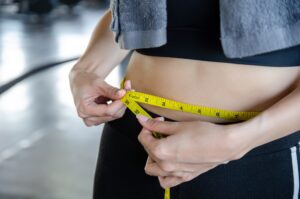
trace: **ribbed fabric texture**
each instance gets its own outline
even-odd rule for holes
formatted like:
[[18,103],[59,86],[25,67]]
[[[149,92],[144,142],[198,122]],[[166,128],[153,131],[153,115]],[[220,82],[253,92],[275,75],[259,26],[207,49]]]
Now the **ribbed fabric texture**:
[[[222,47],[225,55],[230,58],[240,58],[260,54],[290,47],[300,44],[300,0],[270,0],[266,1],[262,0],[220,0],[221,34]],[[120,47],[124,49],[134,49],[158,47],[164,45],[167,41],[166,37],[167,17],[167,13],[166,0],[111,0],[110,6],[113,18],[111,25],[111,29],[115,32],[115,41],[119,43]],[[177,11],[180,12],[180,7]]]
[[166,0],[111,0],[110,9],[111,7],[113,19],[111,24],[111,28],[115,33],[115,41],[119,43],[121,48],[125,49],[129,49],[148,48],[160,46],[166,43],[167,40],[166,37],[167,15],[166,10]]
[[249,56],[269,52],[294,46],[300,43],[300,0],[224,0],[220,0],[221,26],[221,39],[224,52],[226,56],[231,58]]

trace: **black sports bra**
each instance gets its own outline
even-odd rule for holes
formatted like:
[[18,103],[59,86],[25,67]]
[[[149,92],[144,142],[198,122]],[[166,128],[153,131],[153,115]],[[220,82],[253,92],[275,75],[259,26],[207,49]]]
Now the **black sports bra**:
[[225,56],[221,45],[220,34],[219,0],[167,0],[168,21],[167,32],[167,44],[160,47],[140,49],[136,49],[136,51],[142,54],[154,56],[173,57],[199,60],[221,62],[267,66],[300,66],[300,45],[293,47],[279,50],[254,56],[243,58],[236,58],[232,59]]

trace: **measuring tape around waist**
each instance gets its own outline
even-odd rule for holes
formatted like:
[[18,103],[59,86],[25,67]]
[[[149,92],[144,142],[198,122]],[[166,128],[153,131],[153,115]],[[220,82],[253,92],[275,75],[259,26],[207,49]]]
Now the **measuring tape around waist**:
[[[236,121],[252,119],[251,118],[256,116],[261,112],[254,112],[236,111],[226,110],[209,107],[189,104],[168,99],[136,91],[127,91],[125,96],[121,100],[133,113],[137,114],[141,114],[146,116],[151,117],[147,112],[143,110],[137,102],[151,105],[169,109],[179,111],[191,113],[204,116],[221,118],[223,119]],[[124,88],[124,84],[125,78],[121,83],[121,88]]]
[[[128,108],[136,115],[141,114],[149,118],[153,118],[137,103],[142,103],[160,107],[173,110],[191,113],[203,116],[220,118],[228,120],[238,121],[251,119],[251,118],[256,116],[261,112],[255,112],[233,111],[220,109],[209,107],[190,104],[185,103],[172,100],[152,95],[140,92],[134,91],[127,91],[125,95],[121,100],[126,106]],[[168,187],[165,191],[164,199],[170,199],[170,190]],[[165,137],[157,132],[152,132],[153,136],[159,139]],[[125,77],[120,84],[120,88],[124,88]]]

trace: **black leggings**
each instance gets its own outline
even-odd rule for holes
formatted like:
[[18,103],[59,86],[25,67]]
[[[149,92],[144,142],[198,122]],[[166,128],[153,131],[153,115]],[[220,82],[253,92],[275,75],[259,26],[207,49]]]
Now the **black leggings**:
[[[299,145],[300,131],[278,140],[277,140],[256,148],[249,152],[242,158],[217,167],[205,173],[190,181],[171,188],[171,199],[299,199]],[[157,177],[148,176],[144,171],[147,155],[142,146],[138,141],[137,137],[142,128],[138,122],[134,114],[127,109],[123,117],[105,124],[101,140],[99,154],[95,176],[93,199],[163,199],[164,191],[160,186]],[[151,116],[157,117],[159,116],[148,111]],[[164,118],[169,121],[173,121],[172,119]]]

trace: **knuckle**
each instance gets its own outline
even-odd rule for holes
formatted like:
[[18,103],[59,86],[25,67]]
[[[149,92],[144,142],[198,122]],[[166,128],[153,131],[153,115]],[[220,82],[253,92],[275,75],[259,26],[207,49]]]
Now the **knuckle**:
[[150,171],[148,166],[146,165],[144,169],[146,174],[152,176],[153,176],[153,173]]
[[81,101],[78,105],[78,109],[77,107],[79,114],[80,112],[82,116],[83,115],[87,113],[87,109],[86,105],[82,102]]
[[150,176],[153,176],[152,173],[145,169],[145,173]]
[[154,155],[156,158],[161,160],[165,159],[166,155],[164,147],[160,144],[157,144],[157,145],[153,147],[153,151],[152,151]]
[[85,118],[87,116],[78,110],[77,113],[78,117],[83,118]]
[[175,169],[173,165],[169,163],[166,162],[162,162],[160,165],[161,169],[166,172],[173,172]]
[[84,124],[88,127],[92,126],[91,122],[87,120],[84,120]]

